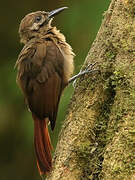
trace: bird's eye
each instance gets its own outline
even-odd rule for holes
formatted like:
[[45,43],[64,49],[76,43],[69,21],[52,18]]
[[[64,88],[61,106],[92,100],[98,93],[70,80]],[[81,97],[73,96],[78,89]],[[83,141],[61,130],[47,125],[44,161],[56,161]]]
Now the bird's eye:
[[38,16],[35,18],[35,22],[39,22],[42,18],[42,16]]

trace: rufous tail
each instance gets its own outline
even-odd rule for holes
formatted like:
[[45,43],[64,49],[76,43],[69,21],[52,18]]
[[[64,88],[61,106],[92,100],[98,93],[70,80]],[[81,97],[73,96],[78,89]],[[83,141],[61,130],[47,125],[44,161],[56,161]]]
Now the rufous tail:
[[48,130],[48,126],[47,123],[48,119],[46,118],[42,120],[38,118],[33,114],[32,114],[34,121],[34,142],[35,150],[37,161],[37,165],[40,175],[48,174],[50,171],[52,167],[52,160],[51,153],[52,147]]

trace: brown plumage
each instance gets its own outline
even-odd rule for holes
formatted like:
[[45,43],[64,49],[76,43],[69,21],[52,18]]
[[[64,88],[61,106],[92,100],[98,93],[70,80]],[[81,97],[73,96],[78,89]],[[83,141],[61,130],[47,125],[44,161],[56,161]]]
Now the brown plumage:
[[63,90],[68,83],[68,81],[71,76],[73,72],[73,60],[74,54],[70,45],[66,43],[64,35],[59,32],[56,28],[51,26],[52,17],[65,9],[66,8],[60,8],[50,12],[39,11],[26,15],[22,21],[20,25],[19,32],[21,40],[25,45],[20,54],[16,63],[16,66],[18,70],[17,79],[17,83],[21,89],[24,95],[26,103],[31,111],[34,122],[34,143],[36,156],[37,160],[37,164],[40,175],[46,174],[50,172],[52,165],[51,150],[52,148],[48,131],[48,121],[50,121],[52,131],[54,129],[58,108],[60,98]]

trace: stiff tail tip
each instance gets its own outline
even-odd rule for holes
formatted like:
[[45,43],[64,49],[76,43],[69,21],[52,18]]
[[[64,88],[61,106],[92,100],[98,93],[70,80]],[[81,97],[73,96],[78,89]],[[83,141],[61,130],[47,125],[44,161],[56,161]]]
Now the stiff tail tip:
[[52,147],[48,130],[48,124],[47,126],[48,120],[48,118],[46,118],[42,120],[38,118],[34,115],[32,115],[34,120],[34,141],[35,151],[36,155],[37,163],[38,170],[41,176],[46,175],[51,171],[52,167],[52,160],[51,153]]

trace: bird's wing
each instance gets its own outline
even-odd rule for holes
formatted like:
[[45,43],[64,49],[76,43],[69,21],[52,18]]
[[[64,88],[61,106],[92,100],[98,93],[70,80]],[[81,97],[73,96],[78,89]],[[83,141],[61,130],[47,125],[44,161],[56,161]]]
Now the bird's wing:
[[[18,76],[17,81],[21,88],[25,96],[27,102],[30,109],[38,118],[43,119],[46,117],[50,118],[49,119],[51,124],[51,128],[54,129],[58,107],[59,102],[60,98],[63,88],[63,68],[64,58],[57,46],[51,41],[46,41],[48,42],[44,43],[37,44],[35,48],[31,48],[32,50],[29,49],[28,51],[33,51],[30,53],[22,52],[20,56],[21,57],[23,57],[18,64]],[[22,55],[24,54],[30,54],[27,58],[27,55]]]

